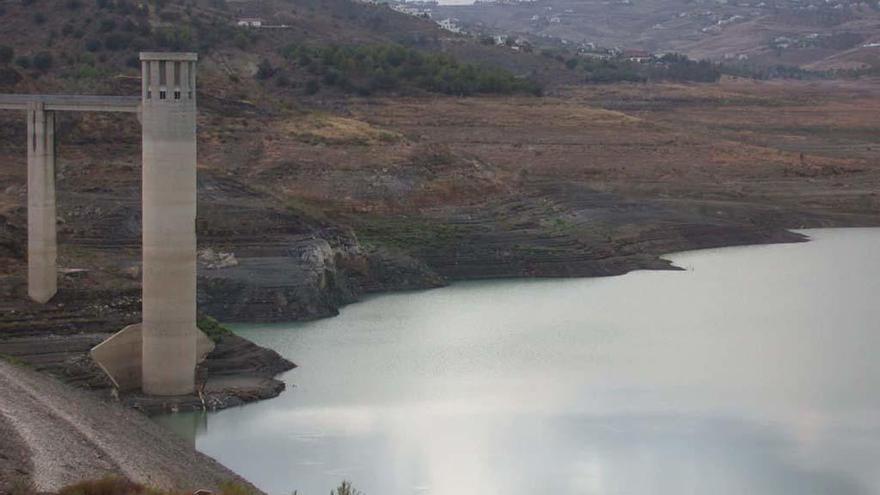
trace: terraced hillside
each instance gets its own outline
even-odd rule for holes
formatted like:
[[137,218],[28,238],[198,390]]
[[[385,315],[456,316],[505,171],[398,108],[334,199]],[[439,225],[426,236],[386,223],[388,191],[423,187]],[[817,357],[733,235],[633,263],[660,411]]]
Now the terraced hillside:
[[879,69],[880,62],[880,8],[873,3],[847,0],[823,1],[799,0],[736,1],[636,0],[541,0],[534,2],[483,2],[472,5],[434,7],[433,14],[438,18],[453,18],[468,31],[476,32],[525,35],[535,40],[563,39],[572,46],[586,44],[610,48],[646,50],[650,52],[679,52],[695,58],[763,66],[783,64],[817,70],[842,69]]

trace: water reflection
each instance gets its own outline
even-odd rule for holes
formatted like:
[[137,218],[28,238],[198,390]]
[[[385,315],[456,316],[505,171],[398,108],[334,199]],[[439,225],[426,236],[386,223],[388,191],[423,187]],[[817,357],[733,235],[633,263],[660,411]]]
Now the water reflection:
[[[303,324],[242,328],[242,333],[285,354],[302,366],[284,377],[297,386],[277,399],[211,415],[196,445],[272,493],[325,493],[345,477],[369,495],[425,493],[446,495],[631,493],[636,494],[844,494],[880,493],[876,462],[880,457],[880,362],[874,358],[879,348],[880,229],[852,229],[844,231],[812,231],[815,243],[705,251],[671,256],[687,272],[643,272],[603,279],[463,284],[435,291],[384,296],[346,308],[338,318]],[[195,425],[186,414],[170,418]]]
[[155,422],[170,430],[185,440],[195,448],[197,437],[207,432],[207,420],[208,414],[205,412],[194,412],[192,413],[161,416],[153,418]]

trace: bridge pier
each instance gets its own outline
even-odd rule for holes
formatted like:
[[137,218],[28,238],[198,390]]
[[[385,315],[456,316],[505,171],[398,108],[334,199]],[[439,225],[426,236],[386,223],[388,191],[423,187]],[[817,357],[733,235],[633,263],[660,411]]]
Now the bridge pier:
[[196,55],[189,53],[141,53],[142,69],[142,141],[143,257],[142,390],[149,395],[179,395],[192,393],[195,389],[195,372],[197,359],[196,292],[196,163],[197,159],[195,74],[196,70]]
[[44,303],[50,300],[57,292],[57,246],[56,223],[55,178],[55,148],[54,137],[55,121],[54,112],[45,110],[44,104],[40,102],[31,102],[27,109],[27,124],[28,210],[28,295],[34,301]]

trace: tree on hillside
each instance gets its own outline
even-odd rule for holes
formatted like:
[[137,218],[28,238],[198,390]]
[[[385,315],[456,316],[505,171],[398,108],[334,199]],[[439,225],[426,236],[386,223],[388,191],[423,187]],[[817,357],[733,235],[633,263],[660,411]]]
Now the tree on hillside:
[[541,87],[530,80],[516,77],[508,71],[472,64],[460,63],[449,55],[423,52],[395,44],[374,44],[357,46],[337,46],[291,45],[282,50],[282,54],[294,68],[303,70],[319,78],[326,85],[363,95],[368,95],[378,91],[410,90],[416,88],[423,90],[464,96],[479,93],[507,94],[520,93],[541,94]]
[[274,68],[269,60],[264,58],[258,65],[256,75],[257,78],[263,80],[271,78],[276,73],[276,69]]
[[33,57],[33,66],[40,71],[44,72],[52,67],[53,60],[52,55],[48,52],[40,52]]
[[14,48],[4,45],[0,45],[0,64],[7,65],[13,61],[14,57]]

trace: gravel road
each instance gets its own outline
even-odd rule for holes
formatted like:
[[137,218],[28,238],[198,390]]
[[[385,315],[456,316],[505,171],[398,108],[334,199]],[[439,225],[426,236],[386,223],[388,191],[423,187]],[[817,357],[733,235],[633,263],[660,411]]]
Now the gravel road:
[[245,482],[213,459],[197,452],[182,439],[154,423],[140,413],[99,399],[84,391],[72,388],[38,372],[0,360],[0,434],[0,472],[18,476],[28,476],[38,492],[53,492],[70,483],[112,475],[123,476],[133,481],[163,489],[179,489],[216,488],[225,481]]

